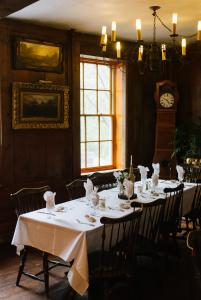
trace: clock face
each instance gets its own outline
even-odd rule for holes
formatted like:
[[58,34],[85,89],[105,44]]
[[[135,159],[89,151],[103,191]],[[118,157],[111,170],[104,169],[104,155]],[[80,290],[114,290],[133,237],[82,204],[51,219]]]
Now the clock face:
[[174,97],[171,93],[165,92],[167,93],[163,93],[160,97],[160,102],[161,106],[165,108],[169,108],[173,106],[174,102]]

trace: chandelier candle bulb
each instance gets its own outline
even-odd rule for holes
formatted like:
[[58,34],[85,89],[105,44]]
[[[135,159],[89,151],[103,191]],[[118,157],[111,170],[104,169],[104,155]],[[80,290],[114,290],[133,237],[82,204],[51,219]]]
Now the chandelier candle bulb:
[[116,42],[117,58],[121,58],[121,45],[119,41]]
[[[105,35],[107,35],[106,30],[106,26],[102,26],[102,30],[101,39],[101,45],[105,45]],[[107,36],[106,39],[107,41]]]
[[197,32],[197,40],[201,40],[201,21],[198,21]]
[[173,13],[172,15],[172,19],[173,31],[172,29],[174,35],[175,33],[176,35],[176,31],[177,17],[177,13]]
[[182,56],[185,56],[186,54],[186,40],[184,37],[182,40],[181,46],[182,44]]
[[136,28],[137,36],[137,40],[140,41],[142,40],[141,25],[141,20],[140,19],[136,19]]
[[105,33],[104,38],[104,40],[102,46],[102,51],[105,52],[106,52],[107,46],[107,33]]
[[143,55],[143,45],[140,45],[138,51],[138,61],[142,61]]
[[113,21],[112,24],[112,37],[111,38],[112,42],[116,42],[116,22]]
[[162,57],[162,61],[165,61],[166,59],[166,46],[167,45],[163,44],[161,46]]

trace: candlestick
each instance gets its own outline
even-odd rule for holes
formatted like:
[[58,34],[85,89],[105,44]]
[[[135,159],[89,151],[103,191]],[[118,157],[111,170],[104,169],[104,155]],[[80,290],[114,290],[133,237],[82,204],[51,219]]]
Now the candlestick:
[[116,42],[117,58],[121,58],[121,45],[119,41]]
[[184,37],[182,40],[182,56],[185,56],[186,54],[186,40]]
[[173,13],[172,15],[172,19],[173,31],[172,29],[174,35],[175,33],[176,35],[176,31],[177,17],[177,13]]
[[162,61],[165,61],[166,59],[166,45],[164,44],[161,45],[162,57]]
[[140,45],[138,51],[138,61],[142,61],[143,55],[143,45]]
[[140,19],[136,19],[136,25],[137,39],[138,41],[142,40],[141,29],[141,20]]
[[113,21],[112,24],[112,34],[111,38],[112,42],[115,42],[116,40],[116,22]]
[[197,32],[197,40],[201,40],[201,21],[198,21]]
[[130,161],[129,176],[129,180],[133,182],[135,181],[135,177],[133,167],[133,163],[132,154],[130,157]]
[[107,35],[106,30],[107,29],[106,26],[102,26],[101,40],[101,45],[105,45],[105,35]]

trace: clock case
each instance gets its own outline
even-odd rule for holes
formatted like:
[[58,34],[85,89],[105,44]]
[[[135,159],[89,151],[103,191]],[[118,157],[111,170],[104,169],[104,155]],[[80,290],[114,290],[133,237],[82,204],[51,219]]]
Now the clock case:
[[[155,137],[155,149],[154,153],[153,162],[160,162],[160,174],[161,178],[168,178],[175,177],[175,162],[172,158],[173,148],[173,138],[176,126],[176,115],[177,105],[179,98],[179,96],[176,83],[169,80],[163,80],[165,81],[156,82],[155,92],[154,96],[156,104],[156,114]],[[171,93],[174,97],[174,103],[172,107],[166,108],[160,105],[160,96],[165,93]]]
[[[156,82],[156,88],[154,96],[156,104],[156,108],[159,109],[168,109],[168,110],[172,109],[176,110],[177,103],[179,99],[179,93],[178,95],[177,85],[176,83],[169,80],[163,80],[165,81]],[[170,107],[167,108],[163,107],[160,103],[160,98],[162,94],[166,94],[164,93],[169,93],[173,95],[174,99],[174,104]]]

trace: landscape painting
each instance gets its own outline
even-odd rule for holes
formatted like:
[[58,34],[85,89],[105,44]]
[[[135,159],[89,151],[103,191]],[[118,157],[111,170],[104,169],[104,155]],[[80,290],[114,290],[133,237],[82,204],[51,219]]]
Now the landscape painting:
[[68,119],[69,102],[68,95],[69,90],[68,87],[64,86],[49,84],[45,84],[37,83],[35,84],[29,83],[13,82],[12,101],[12,124],[14,129],[25,129],[30,128],[34,129],[43,128],[68,128],[69,124]]
[[29,40],[16,39],[15,54],[15,60],[14,64],[16,69],[26,69],[38,71],[52,72],[56,72],[60,73],[63,72],[63,50],[61,45],[53,44],[49,43],[45,43]]

